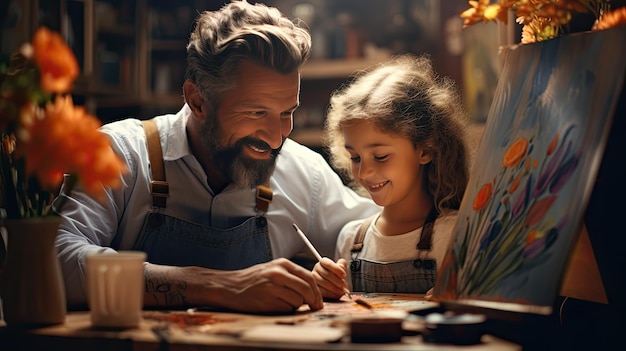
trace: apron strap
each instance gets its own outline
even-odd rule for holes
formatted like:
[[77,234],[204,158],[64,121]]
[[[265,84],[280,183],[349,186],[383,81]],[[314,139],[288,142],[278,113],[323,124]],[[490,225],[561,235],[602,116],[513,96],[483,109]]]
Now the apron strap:
[[273,198],[273,192],[269,186],[269,180],[262,185],[256,186],[256,210],[263,212],[267,212],[269,205]]
[[362,250],[364,238],[367,230],[376,215],[373,215],[364,221],[361,225],[357,230],[351,251],[353,253],[357,253],[361,251]]
[[145,130],[152,176],[151,187],[151,192],[153,199],[153,206],[165,209],[167,197],[169,196],[169,186],[166,180],[165,172],[163,162],[161,145],[157,127],[154,120],[150,119],[151,120],[142,120],[142,123]]
[[[364,238],[368,228],[373,220],[377,215],[375,214],[366,219],[359,227],[357,230],[351,251],[351,257],[350,268],[352,272],[356,273],[360,271],[361,262],[357,259],[362,249],[363,245]],[[354,285],[356,277],[353,274],[352,279]]]
[[[152,175],[151,192],[153,199],[153,206],[165,209],[167,197],[169,196],[169,186],[166,180],[165,172],[163,164],[161,145],[157,128],[153,119],[142,121],[146,135]],[[267,212],[269,205],[273,198],[273,192],[269,186],[269,180],[263,185],[256,186],[256,209],[263,212]]]
[[[422,234],[418,243],[415,247],[419,250],[431,250],[432,236],[434,223],[438,215],[437,209],[433,206],[427,217],[424,225],[422,230]],[[353,253],[359,253],[362,249],[363,243],[366,231],[375,216],[373,216],[365,220],[357,230],[351,251]]]

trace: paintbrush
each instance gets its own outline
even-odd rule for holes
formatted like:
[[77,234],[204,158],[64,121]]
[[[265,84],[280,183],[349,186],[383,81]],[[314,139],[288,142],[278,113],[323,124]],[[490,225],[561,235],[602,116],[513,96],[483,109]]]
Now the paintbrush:
[[[296,231],[313,254],[320,264],[322,260],[322,257],[301,229],[294,223],[293,222],[293,226]],[[343,288],[344,293],[352,300],[352,295],[351,293],[347,288]]]
[[364,300],[360,298],[356,298],[354,301],[355,303],[364,307],[368,309],[372,309],[374,307],[371,304]]

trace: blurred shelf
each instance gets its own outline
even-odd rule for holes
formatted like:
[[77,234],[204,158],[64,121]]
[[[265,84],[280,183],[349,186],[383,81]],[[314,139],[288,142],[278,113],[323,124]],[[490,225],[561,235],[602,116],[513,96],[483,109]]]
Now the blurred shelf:
[[107,97],[108,96],[117,98],[122,97],[135,96],[135,88],[131,86],[122,84],[109,84],[97,81],[97,80],[91,77],[80,76],[74,83],[73,93],[81,95],[90,95]]
[[185,40],[169,39],[151,39],[151,51],[179,51],[186,54],[186,47],[187,43]]
[[301,71],[302,79],[345,79],[357,71],[361,70],[385,61],[389,57],[383,56],[379,57],[371,58],[347,59],[321,60],[318,59],[311,60],[304,64]]
[[135,40],[136,32],[135,28],[131,25],[119,24],[101,24],[97,26],[96,31],[99,35],[108,35],[120,37],[127,37],[131,40]]
[[141,101],[137,97],[129,96],[124,96],[116,97],[106,96],[104,97],[97,97],[97,108],[117,108],[135,106],[141,106]]
[[293,130],[289,137],[291,139],[301,144],[306,145],[310,147],[319,147],[323,146],[322,139],[323,132],[321,128],[309,127],[311,128],[305,128]]
[[174,113],[176,108],[177,109],[183,106],[185,102],[181,92],[180,94],[154,94],[148,97],[142,101],[143,104],[150,107],[165,108],[171,108]]

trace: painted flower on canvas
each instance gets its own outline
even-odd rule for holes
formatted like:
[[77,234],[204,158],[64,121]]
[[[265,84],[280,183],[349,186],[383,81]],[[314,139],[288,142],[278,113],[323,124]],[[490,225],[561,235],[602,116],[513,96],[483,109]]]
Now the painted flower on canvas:
[[[448,271],[444,278],[449,280],[444,285],[453,286],[457,296],[478,296],[495,291],[512,273],[530,269],[539,264],[549,257],[550,249],[557,239],[564,223],[571,219],[566,214],[559,218],[545,218],[557,198],[559,193],[575,171],[580,159],[580,151],[574,150],[570,134],[576,126],[570,125],[564,130],[555,134],[552,140],[544,150],[535,150],[534,139],[532,135],[518,137],[509,144],[501,160],[502,170],[489,182],[482,184],[472,200],[473,219],[467,222],[466,232],[478,234],[468,237],[467,241],[462,243],[461,256],[447,255],[442,271]],[[452,298],[457,297],[449,295],[444,298]]]
[[65,174],[69,174],[73,184],[81,187],[88,193],[96,197],[104,196],[103,186],[112,187],[120,185],[120,174],[125,171],[125,165],[113,152],[105,135],[99,132],[100,121],[80,106],[75,106],[70,94],[73,84],[79,73],[79,69],[75,56],[59,34],[43,27],[36,31],[30,43],[25,44],[10,58],[9,62],[0,63],[0,134],[2,142],[0,151],[0,208],[4,217],[11,219],[38,217],[54,215],[51,202]]

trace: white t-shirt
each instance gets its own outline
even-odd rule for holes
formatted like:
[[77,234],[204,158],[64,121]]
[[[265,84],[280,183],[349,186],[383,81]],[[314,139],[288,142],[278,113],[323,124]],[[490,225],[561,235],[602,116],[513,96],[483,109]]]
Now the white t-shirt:
[[[369,225],[363,243],[362,251],[358,254],[358,258],[378,263],[391,263],[412,260],[418,258],[417,244],[420,239],[422,231],[421,227],[407,233],[390,236],[386,236],[380,233],[375,225],[380,215],[380,212]],[[436,219],[433,230],[431,250],[418,255],[423,259],[436,259],[438,272],[446,252],[449,246],[459,211],[454,210],[442,214]],[[347,278],[348,284],[352,282],[349,266],[352,259],[351,251],[357,231],[365,219],[351,221],[346,224],[339,234],[335,259],[344,258],[348,261]]]

